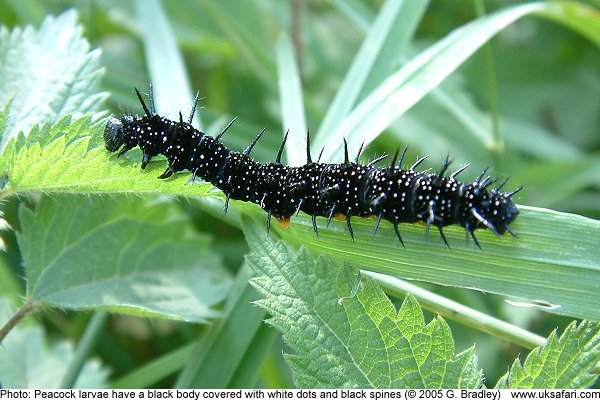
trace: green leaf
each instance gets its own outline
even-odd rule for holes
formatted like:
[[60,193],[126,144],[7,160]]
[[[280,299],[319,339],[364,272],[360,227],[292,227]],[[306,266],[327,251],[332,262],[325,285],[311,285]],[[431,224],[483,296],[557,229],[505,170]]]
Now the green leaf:
[[98,193],[103,192],[118,193],[163,193],[196,195],[206,193],[213,187],[209,184],[185,185],[189,178],[184,174],[180,174],[173,179],[165,180],[155,179],[164,169],[160,161],[151,163],[145,171],[141,171],[137,162],[140,153],[135,151],[120,159],[99,146],[105,121],[92,125],[89,116],[70,122],[70,117],[66,116],[54,125],[48,123],[38,128],[33,129],[26,139],[22,134],[11,142],[0,159],[0,165],[5,165],[9,178],[9,192],[23,192]]
[[575,159],[562,161],[544,162],[539,162],[521,170],[516,173],[513,179],[523,182],[527,182],[536,188],[534,193],[528,194],[530,202],[537,204],[542,207],[552,207],[556,206],[563,200],[568,199],[580,192],[586,188],[595,187],[600,187],[600,158],[593,156],[588,157],[583,155]]
[[473,347],[456,356],[450,328],[440,316],[426,324],[420,307],[412,296],[407,296],[399,312],[372,279],[364,279],[355,297],[347,298],[340,304],[340,299],[350,295],[355,278],[353,269],[333,262],[324,257],[314,257],[305,249],[295,252],[281,242],[276,242],[266,236],[262,225],[245,220],[243,224],[252,252],[247,258],[256,275],[251,282],[265,298],[256,302],[273,316],[267,321],[284,334],[284,338],[296,354],[285,356],[293,372],[296,384],[300,387],[438,388],[443,387],[478,388],[482,381],[482,374],[477,365],[477,359]]
[[369,6],[359,0],[332,0],[332,5],[337,8],[342,15],[363,31],[367,31],[374,18],[373,11]]
[[[40,327],[36,326],[16,327],[7,337],[0,348],[0,377],[2,377],[2,387],[7,388],[57,388],[74,356],[72,344],[62,341],[48,345],[44,333]],[[79,388],[101,388],[106,386],[106,382],[109,372],[106,368],[102,367],[98,360],[92,360],[85,363],[79,375],[74,387]]]
[[325,219],[318,219],[319,237],[314,236],[311,218],[305,215],[296,216],[288,229],[281,229],[276,224],[272,225],[286,241],[297,246],[303,245],[312,251],[366,270],[403,278],[461,287],[473,288],[510,297],[552,313],[600,321],[600,299],[597,294],[597,284],[600,280],[600,250],[597,239],[600,235],[600,221],[565,213],[519,205],[520,214],[511,227],[519,236],[515,238],[506,235],[498,238],[488,231],[477,231],[476,234],[483,250],[478,249],[472,242],[466,244],[464,228],[455,225],[443,229],[451,248],[446,248],[438,233],[432,233],[426,239],[424,227],[418,224],[401,224],[400,230],[406,249],[400,245],[390,224],[382,222],[375,238],[372,233],[375,221],[361,218],[352,219],[355,242],[348,235],[345,221],[334,221],[325,229]]
[[584,321],[578,325],[575,320],[566,329],[562,336],[558,337],[555,330],[550,336],[546,344],[531,351],[523,364],[516,359],[509,372],[499,380],[496,388],[526,389],[541,388],[553,389],[568,388],[574,389],[591,387],[598,378],[597,374],[592,373],[592,369],[600,360],[600,323]]
[[[0,294],[5,297],[10,298],[15,305],[21,304],[22,296],[22,287],[21,283],[16,275],[10,265],[5,258],[0,258]],[[0,314],[0,327],[2,324],[2,317]]]
[[96,94],[96,88],[103,71],[100,67],[100,50],[90,51],[90,45],[82,36],[82,27],[77,24],[77,12],[71,9],[57,17],[47,16],[39,30],[29,26],[23,29],[17,28],[10,32],[2,26],[0,35],[0,105],[12,99],[8,123],[2,131],[1,150],[5,147],[9,139],[13,137],[20,131],[29,131],[35,124],[46,121],[54,121],[68,113],[86,113],[95,109],[106,97],[105,93]]
[[[493,157],[493,149],[490,145],[493,140],[490,116],[479,108],[470,94],[453,79],[447,79],[389,127],[401,142],[428,154],[441,155],[449,152],[457,163],[469,163],[477,168],[488,166]],[[507,147],[536,157],[559,160],[576,159],[581,156],[581,151],[568,141],[542,127],[513,118],[501,117],[502,131]],[[504,165],[503,172],[509,172],[514,175],[519,169]],[[531,181],[523,181],[529,188]],[[536,147],[530,144],[537,143]],[[521,182],[516,179],[512,181]]]
[[21,230],[17,237],[23,257],[27,283],[27,296],[39,303],[74,309],[98,309],[147,316],[154,316],[200,322],[219,314],[211,308],[225,297],[229,284],[229,276],[223,268],[220,259],[211,252],[209,242],[205,237],[191,233],[191,226],[174,207],[158,202],[153,203],[138,199],[113,199],[109,197],[58,196],[53,198],[43,197],[34,212],[22,205],[19,211]]
[[[222,30],[218,34],[227,37],[231,45],[235,46],[238,53],[242,55],[244,63],[264,82],[273,82],[273,78],[276,74],[275,65],[273,56],[266,47],[262,39],[268,35],[270,31],[264,27],[273,25],[278,26],[281,20],[279,15],[273,16],[266,12],[260,12],[262,7],[267,7],[266,2],[200,2],[199,6],[203,14],[208,15],[212,22]],[[256,24],[260,20],[263,24]]]

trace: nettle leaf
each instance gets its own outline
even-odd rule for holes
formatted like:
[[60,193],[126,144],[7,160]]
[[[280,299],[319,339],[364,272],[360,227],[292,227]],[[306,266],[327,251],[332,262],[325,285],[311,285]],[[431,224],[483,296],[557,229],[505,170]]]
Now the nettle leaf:
[[452,335],[446,322],[440,316],[426,324],[420,307],[412,296],[407,296],[398,312],[380,288],[370,279],[364,278],[356,295],[339,303],[339,299],[350,296],[356,278],[354,270],[323,257],[314,257],[305,249],[296,252],[280,241],[276,242],[265,235],[264,227],[245,219],[243,225],[252,251],[247,260],[255,273],[252,283],[265,298],[256,302],[273,316],[267,321],[284,334],[284,338],[296,353],[285,357],[293,372],[296,384],[301,387],[426,388],[456,387],[461,388],[479,388],[483,382],[474,347],[456,355]]
[[[40,192],[49,193],[64,192],[81,193],[158,193],[201,196],[205,195],[214,187],[207,183],[185,185],[189,179],[189,173],[179,174],[172,178],[165,180],[156,179],[164,170],[164,161],[152,161],[144,171],[140,169],[141,152],[133,151],[121,158],[108,152],[101,143],[105,121],[93,123],[91,117],[87,116],[72,120],[71,116],[65,116],[55,123],[47,123],[33,128],[26,136],[21,134],[10,141],[0,159],[0,167],[8,174],[9,183],[5,190],[15,193]],[[211,196],[222,196],[220,191],[215,191]]]
[[141,199],[112,198],[107,196],[86,197],[81,196],[42,197],[34,212],[23,205],[19,211],[21,230],[17,237],[24,261],[27,294],[34,302],[72,309],[100,309],[142,316],[152,316],[200,322],[219,314],[211,307],[225,299],[230,282],[230,276],[223,267],[220,258],[212,252],[207,237],[192,232],[191,224],[177,208],[168,203],[152,202]]
[[562,336],[558,337],[555,330],[549,337],[546,345],[532,350],[523,364],[517,359],[513,364],[508,373],[499,380],[496,388],[530,389],[535,388],[588,388],[592,386],[599,376],[592,373],[592,369],[600,360],[600,323],[596,322],[583,321],[579,325],[574,321],[567,328]]
[[77,24],[77,14],[75,10],[69,10],[57,17],[47,16],[38,31],[32,27],[16,28],[10,32],[4,26],[0,30],[0,104],[4,104],[11,100],[10,109],[10,116],[0,132],[2,136],[0,148],[4,148],[10,139],[22,131],[28,131],[39,122],[54,121],[65,114],[77,112],[83,114],[94,110],[106,97],[107,93],[95,93],[103,70],[100,66],[100,50],[90,51],[90,45],[82,36],[83,28]]
[[[57,384],[61,381],[74,357],[74,352],[72,344],[66,341],[61,341],[50,345],[46,344],[46,338],[41,328],[37,326],[30,326],[26,327],[17,327],[11,331],[0,348],[0,372],[3,388],[57,388]],[[99,388],[107,386],[107,378],[110,372],[102,366],[98,360],[88,360],[84,364],[75,384],[74,388]]]

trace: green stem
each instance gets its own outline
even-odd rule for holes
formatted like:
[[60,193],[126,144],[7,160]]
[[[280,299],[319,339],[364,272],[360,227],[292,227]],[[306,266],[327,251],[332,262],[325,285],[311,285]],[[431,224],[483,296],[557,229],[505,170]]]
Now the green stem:
[[60,384],[59,388],[73,388],[90,351],[95,343],[107,320],[109,315],[107,312],[96,312],[91,318],[76,349],[73,359],[68,366],[64,376]]
[[16,325],[16,324],[35,308],[36,304],[32,299],[28,298],[20,308],[5,324],[0,330],[0,345],[4,339],[8,334]]

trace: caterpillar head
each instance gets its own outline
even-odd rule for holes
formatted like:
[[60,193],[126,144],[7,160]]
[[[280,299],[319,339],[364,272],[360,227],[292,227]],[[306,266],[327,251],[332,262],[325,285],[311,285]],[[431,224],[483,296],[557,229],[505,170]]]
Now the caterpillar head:
[[494,191],[490,192],[484,191],[479,192],[475,190],[476,195],[475,198],[479,197],[478,201],[474,201],[474,207],[470,207],[471,218],[473,226],[487,228],[499,235],[503,234],[507,231],[514,235],[508,226],[514,219],[518,216],[519,212],[511,197],[515,193],[505,193]]
[[508,227],[509,224],[518,216],[519,212],[511,197],[501,193],[493,194],[490,200],[490,212],[491,216],[489,218],[496,231],[501,234],[505,233],[507,230],[512,233]]
[[125,144],[124,125],[129,126],[133,121],[133,117],[130,115],[124,115],[121,119],[111,116],[108,118],[106,126],[104,130],[104,138],[106,149],[111,152],[115,152],[116,151]]

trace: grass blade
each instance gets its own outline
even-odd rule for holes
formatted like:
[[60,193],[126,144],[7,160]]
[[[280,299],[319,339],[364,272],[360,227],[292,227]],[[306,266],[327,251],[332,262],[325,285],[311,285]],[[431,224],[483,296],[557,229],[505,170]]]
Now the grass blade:
[[522,303],[553,313],[579,318],[600,320],[600,300],[597,295],[597,285],[600,280],[600,249],[597,244],[597,239],[600,235],[600,222],[580,216],[520,205],[520,217],[511,225],[518,234],[519,238],[496,237],[490,232],[476,232],[484,251],[478,249],[473,243],[466,245],[464,229],[456,226],[445,228],[444,232],[453,248],[447,249],[437,234],[425,240],[423,227],[415,224],[402,224],[400,230],[407,249],[400,246],[391,226],[383,221],[376,237],[371,236],[374,222],[366,219],[356,219],[352,221],[355,239],[355,243],[345,233],[345,222],[334,221],[328,229],[320,229],[318,240],[314,235],[310,217],[303,215],[295,218],[290,228],[286,230],[277,229],[288,242],[303,245],[317,253],[325,254],[334,259],[345,261],[362,269],[407,279],[424,281],[445,285],[470,288],[520,299]]
[[[389,58],[398,59],[399,55],[407,44],[413,30],[407,27],[415,27],[420,17],[420,12],[415,13],[415,17],[406,14],[405,9],[409,7],[413,9],[420,8],[428,3],[420,1],[418,7],[414,6],[415,2],[407,2],[400,0],[388,0],[384,4],[369,31],[348,72],[324,118],[315,139],[315,148],[320,149],[325,143],[328,133],[334,131],[336,126],[344,119],[354,106],[362,93],[369,78],[383,80],[389,71],[379,71],[389,64]],[[396,54],[390,56],[389,46],[394,44]],[[356,143],[350,150],[355,152],[361,143]],[[398,27],[402,27],[404,32],[397,32]]]
[[437,86],[475,52],[496,34],[524,16],[533,15],[552,19],[575,29],[600,45],[600,20],[594,17],[594,9],[580,4],[567,2],[543,2],[524,4],[508,8],[478,19],[452,32],[443,39],[422,52],[384,82],[363,101],[326,137],[324,159],[329,159],[338,151],[338,145],[344,137],[354,144],[364,141],[368,144],[373,140],[396,119]]
[[[178,46],[176,37],[160,3],[158,0],[139,0],[135,4],[141,26],[143,30],[143,39],[147,62],[152,83],[154,87],[155,100],[157,104],[158,112],[162,115],[168,114],[174,119],[179,111],[187,115],[192,106],[192,94],[191,87],[184,61]],[[198,112],[194,117],[194,126],[202,128]]]
[[297,150],[305,147],[306,145],[303,139],[307,131],[307,126],[304,112],[302,90],[300,77],[295,58],[291,41],[287,35],[282,35],[279,40],[277,48],[277,53],[278,79],[281,104],[283,125],[291,131],[286,146],[286,153],[289,164],[295,166],[304,164],[305,160],[302,151]]
[[[258,295],[248,282],[250,275],[249,269],[243,268],[238,274],[228,297],[224,317],[213,324],[199,340],[191,353],[190,360],[181,373],[175,386],[179,388],[185,388],[230,387],[232,380],[241,379],[247,382],[247,380],[237,374],[241,365],[246,361],[245,356],[253,342],[255,336],[263,333],[259,330],[263,324],[265,313],[250,303],[258,299]],[[256,360],[257,355],[253,353],[251,359]]]

